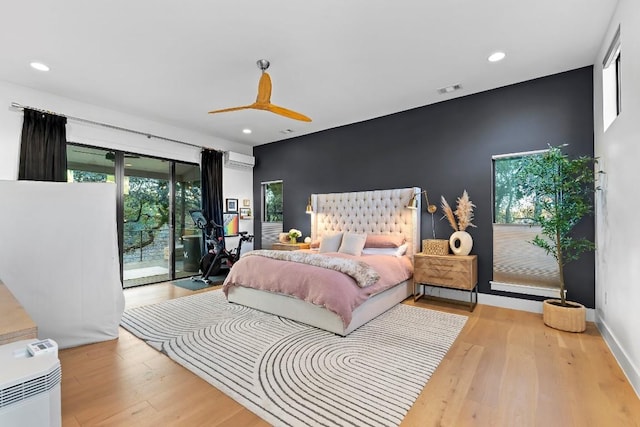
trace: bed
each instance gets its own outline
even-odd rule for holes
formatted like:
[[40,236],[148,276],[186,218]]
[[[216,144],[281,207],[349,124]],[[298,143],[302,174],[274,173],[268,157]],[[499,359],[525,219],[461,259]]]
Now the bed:
[[[420,192],[419,188],[408,188],[342,193],[316,194],[312,195],[311,234],[312,241],[318,242],[340,233],[365,233],[369,236],[374,237],[379,235],[402,236],[406,250],[405,255],[399,258],[412,269],[411,262],[414,253],[419,252],[420,242],[420,204],[416,210],[407,207],[412,196]],[[242,266],[246,258],[262,258],[245,255],[231,270],[223,286],[229,302],[240,304],[317,327],[344,336],[404,300],[413,293],[412,275],[369,296],[352,309],[346,322],[344,315],[340,315],[321,304],[306,301],[279,291],[267,290],[250,287],[248,276],[242,277],[242,273],[248,274],[248,268]],[[288,267],[283,264],[281,270],[285,275]],[[278,262],[291,263],[291,261],[276,261],[269,259],[269,262]],[[377,256],[370,256],[365,260],[368,262]],[[308,278],[304,277],[299,279],[302,284]],[[345,295],[352,291],[345,288]],[[349,254],[340,258],[352,258]]]

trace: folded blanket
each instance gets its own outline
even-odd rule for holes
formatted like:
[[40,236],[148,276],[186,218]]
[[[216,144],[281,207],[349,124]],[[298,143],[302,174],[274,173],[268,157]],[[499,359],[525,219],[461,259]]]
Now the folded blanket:
[[348,275],[354,279],[359,287],[363,288],[371,285],[377,282],[380,277],[376,271],[366,263],[350,259],[332,257],[324,255],[298,251],[253,250],[242,255],[242,257],[251,256],[261,256],[274,259],[301,263],[338,271]]

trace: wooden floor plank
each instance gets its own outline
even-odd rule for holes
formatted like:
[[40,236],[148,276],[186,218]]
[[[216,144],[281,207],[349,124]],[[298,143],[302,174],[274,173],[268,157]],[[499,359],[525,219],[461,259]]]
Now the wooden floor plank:
[[[458,306],[423,299],[417,302],[407,300],[407,304],[470,316],[468,322],[403,421],[402,426],[545,426],[640,426],[640,402],[595,326],[590,322],[584,334],[563,333],[546,327],[538,314],[480,305],[471,313]],[[266,422],[189,371],[121,329],[119,339],[59,351],[63,369],[62,394],[63,426],[68,427],[96,425],[123,426],[267,426]],[[212,288],[194,292],[166,283],[125,290],[127,308],[208,291]]]

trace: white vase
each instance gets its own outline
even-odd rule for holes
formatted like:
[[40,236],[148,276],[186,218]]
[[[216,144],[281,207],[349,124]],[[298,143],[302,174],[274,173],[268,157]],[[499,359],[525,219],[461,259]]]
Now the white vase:
[[473,240],[470,234],[465,231],[456,231],[450,236],[449,243],[451,250],[454,255],[458,255],[463,256],[468,255],[471,251],[473,244]]

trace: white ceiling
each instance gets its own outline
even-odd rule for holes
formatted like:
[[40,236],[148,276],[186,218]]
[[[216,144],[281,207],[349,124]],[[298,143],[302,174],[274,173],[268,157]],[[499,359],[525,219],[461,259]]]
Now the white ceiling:
[[[253,146],[374,118],[542,76],[593,64],[618,0],[274,0],[270,1],[156,0],[35,0],[6,2],[0,15],[0,80],[2,80]],[[272,103],[303,113],[314,120],[310,123],[291,120],[268,112],[249,110],[210,115],[206,111],[249,104],[255,100],[260,72],[255,62],[262,57],[272,62],[269,71],[273,82]],[[508,54],[501,63],[488,63],[487,56],[498,49]],[[35,59],[52,67],[48,73],[37,72],[28,66]],[[437,94],[439,88],[458,83],[462,85],[461,91],[445,95]],[[240,132],[245,126],[254,130],[250,136]]]

